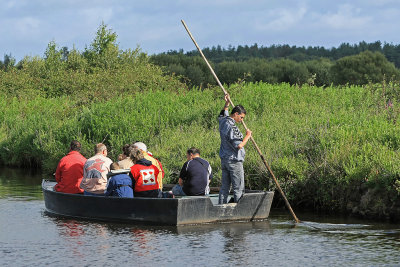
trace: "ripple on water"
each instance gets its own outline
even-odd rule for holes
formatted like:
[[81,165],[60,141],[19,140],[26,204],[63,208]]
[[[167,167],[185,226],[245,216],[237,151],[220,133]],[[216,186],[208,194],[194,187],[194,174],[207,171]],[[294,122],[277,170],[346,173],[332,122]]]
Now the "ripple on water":
[[399,266],[400,231],[397,225],[374,223],[363,221],[353,221],[326,216],[322,217],[298,213],[299,218],[305,218],[304,222],[296,225],[288,215],[272,211],[270,219],[263,222],[195,225],[178,227],[170,227],[108,223],[69,219],[51,216],[44,212],[44,203],[41,196],[36,195],[40,192],[40,180],[33,182],[27,177],[8,182],[0,172],[0,206],[1,211],[0,222],[0,265],[27,266],[34,264],[38,266],[51,265],[69,266],[106,265],[170,266],[195,265],[200,266],[231,265],[265,266]]

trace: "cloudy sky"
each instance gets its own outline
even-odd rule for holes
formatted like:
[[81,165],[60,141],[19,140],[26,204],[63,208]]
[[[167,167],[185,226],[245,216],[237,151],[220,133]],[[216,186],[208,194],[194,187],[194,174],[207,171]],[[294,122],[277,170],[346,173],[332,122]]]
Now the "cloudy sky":
[[97,29],[102,21],[118,34],[118,41],[121,49],[135,48],[139,45],[143,51],[150,54],[182,49],[187,51],[196,49],[179,21],[184,20],[201,47],[211,47],[219,44],[223,47],[251,44],[257,43],[260,47],[275,44],[286,44],[300,46],[323,46],[327,48],[336,47],[345,42],[352,44],[362,41],[373,42],[378,40],[389,43],[400,44],[400,0],[394,0],[276,0],[209,0],[195,1],[173,0],[97,0],[0,0],[0,59],[6,54],[10,54],[19,60],[26,56],[42,56],[49,42],[54,41],[61,47],[66,46],[70,48],[74,46],[81,51],[93,40]]

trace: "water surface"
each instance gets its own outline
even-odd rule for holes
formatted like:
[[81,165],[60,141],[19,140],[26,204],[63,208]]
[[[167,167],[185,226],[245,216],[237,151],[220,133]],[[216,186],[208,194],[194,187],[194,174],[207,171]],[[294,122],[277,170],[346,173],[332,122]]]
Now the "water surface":
[[400,229],[398,225],[346,218],[338,218],[331,216],[320,216],[308,213],[295,213],[304,222],[295,225],[286,211],[271,210],[270,220],[260,222],[244,223],[214,224],[174,227],[122,224],[77,220],[50,216],[45,212],[43,198],[40,187],[41,175],[28,172],[2,168],[0,172],[0,266],[7,266],[81,266],[85,265],[106,266],[184,266],[188,265],[205,266],[261,265],[268,266],[400,266]]

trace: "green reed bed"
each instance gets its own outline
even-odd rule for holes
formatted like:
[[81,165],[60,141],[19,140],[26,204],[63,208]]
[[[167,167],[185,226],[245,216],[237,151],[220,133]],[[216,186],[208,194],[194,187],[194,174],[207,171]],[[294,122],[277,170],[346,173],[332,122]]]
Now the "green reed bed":
[[[253,132],[254,138],[270,164],[288,197],[295,205],[332,210],[349,210],[357,213],[365,210],[387,217],[390,203],[398,202],[400,161],[399,155],[400,131],[397,121],[398,114],[397,89],[395,85],[380,85],[365,87],[330,87],[324,88],[305,86],[300,88],[286,84],[274,85],[263,83],[257,83],[229,89],[233,101],[247,107],[246,123]],[[185,160],[185,150],[193,145],[201,149],[203,157],[210,161],[214,171],[213,185],[219,185],[221,175],[219,157],[219,137],[217,116],[223,104],[223,97],[218,88],[203,90],[150,90],[111,97],[82,104],[79,98],[66,96],[47,98],[39,96],[28,99],[5,97],[0,98],[0,158],[2,163],[8,165],[26,165],[42,167],[49,173],[53,172],[59,159],[67,152],[70,140],[77,139],[83,143],[83,155],[90,158],[94,143],[103,142],[109,147],[111,159],[116,160],[123,144],[139,140],[147,143],[150,151],[161,160],[166,172],[166,183],[176,182],[178,173]],[[269,176],[250,142],[246,147],[247,152],[245,167],[247,187],[257,189],[273,189],[274,185],[269,180]]]

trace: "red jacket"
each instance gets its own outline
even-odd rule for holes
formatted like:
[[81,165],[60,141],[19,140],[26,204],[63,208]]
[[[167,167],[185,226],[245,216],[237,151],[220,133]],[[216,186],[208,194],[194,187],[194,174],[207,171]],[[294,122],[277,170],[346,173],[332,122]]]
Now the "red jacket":
[[159,171],[157,167],[151,164],[151,162],[145,159],[141,159],[143,160],[139,160],[136,164],[131,167],[131,174],[135,181],[134,190],[134,192],[140,192],[159,189],[159,186],[157,178]]
[[62,158],[58,164],[56,171],[55,176],[57,183],[55,187],[56,191],[67,193],[83,193],[83,189],[80,188],[80,184],[83,177],[83,167],[87,159],[77,151],[70,151],[67,155]]

